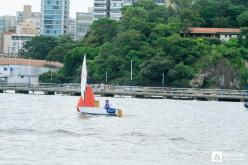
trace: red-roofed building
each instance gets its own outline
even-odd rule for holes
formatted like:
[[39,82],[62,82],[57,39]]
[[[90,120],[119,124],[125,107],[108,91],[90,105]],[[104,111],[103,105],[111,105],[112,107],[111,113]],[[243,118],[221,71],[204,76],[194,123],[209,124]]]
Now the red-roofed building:
[[188,28],[187,36],[194,37],[206,37],[217,38],[223,41],[227,41],[232,38],[238,38],[238,37],[240,34],[241,30],[236,28],[210,28],[194,27],[190,27],[192,28]]

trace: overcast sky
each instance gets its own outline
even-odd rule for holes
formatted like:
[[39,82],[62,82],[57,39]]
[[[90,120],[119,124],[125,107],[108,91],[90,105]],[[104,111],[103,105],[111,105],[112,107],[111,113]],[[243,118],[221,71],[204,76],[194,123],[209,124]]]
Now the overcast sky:
[[[5,15],[11,15],[15,16],[16,15],[16,11],[23,11],[23,5],[32,5],[32,11],[40,11],[41,0],[0,0],[0,16]],[[88,11],[88,7],[92,7],[93,5],[93,0],[70,0],[70,16],[74,18],[75,18],[75,13],[78,12],[86,12]]]

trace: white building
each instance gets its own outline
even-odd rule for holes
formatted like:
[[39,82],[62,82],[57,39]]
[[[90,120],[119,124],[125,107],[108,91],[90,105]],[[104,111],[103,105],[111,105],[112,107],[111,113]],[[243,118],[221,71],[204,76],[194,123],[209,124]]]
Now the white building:
[[94,10],[93,8],[94,16],[94,20],[98,20],[98,19],[107,17],[107,0],[94,0]]
[[39,82],[39,76],[44,73],[50,71],[55,72],[59,70],[63,65],[61,63],[55,62],[48,62],[44,60],[31,60],[27,59],[11,58],[0,58],[0,82],[13,83],[19,83],[34,84]]
[[4,54],[8,54],[10,56],[15,56],[19,55],[19,51],[23,46],[26,41],[30,41],[34,36],[35,38],[35,35],[25,34],[15,34],[8,32],[7,32],[3,34],[3,52]]
[[90,27],[93,22],[93,14],[91,13],[76,13],[76,40],[79,40],[83,38],[87,33],[90,29]]
[[122,15],[121,8],[122,10],[123,5],[125,5],[123,1],[124,0],[111,0],[110,3],[110,19],[119,20]]
[[70,18],[69,25],[69,33],[71,37],[75,40],[76,38],[76,20],[72,18]]
[[[109,17],[111,19],[119,20],[122,15],[121,8],[125,5],[124,1],[126,0],[94,0],[94,11],[93,9],[94,15],[94,20],[97,20],[101,18]],[[129,3],[125,4],[128,5]]]

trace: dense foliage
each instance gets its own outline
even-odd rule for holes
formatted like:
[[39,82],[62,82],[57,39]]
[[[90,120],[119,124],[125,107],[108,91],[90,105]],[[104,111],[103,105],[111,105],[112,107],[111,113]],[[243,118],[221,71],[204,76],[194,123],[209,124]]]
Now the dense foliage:
[[23,47],[20,51],[20,55],[25,58],[42,59],[48,60],[51,61],[56,61],[63,62],[64,55],[70,50],[75,47],[81,45],[78,43],[73,41],[72,38],[71,39],[69,35],[64,35],[57,38],[56,37],[38,36],[29,41],[26,42]]
[[[248,75],[245,65],[248,58],[248,23],[248,0],[174,0],[177,6],[168,8],[156,5],[152,0],[140,0],[132,6],[127,6],[123,8],[123,15],[120,21],[111,20],[106,18],[95,21],[91,27],[91,30],[82,41],[77,42],[73,41],[66,37],[54,38],[41,36],[34,39],[30,42],[27,42],[22,52],[23,57],[30,57],[40,59],[63,61],[64,67],[60,72],[65,78],[59,78],[63,81],[79,82],[81,66],[84,54],[86,54],[88,59],[89,83],[104,83],[106,71],[108,74],[108,82],[112,84],[133,85],[146,85],[157,86],[161,85],[163,73],[165,76],[165,86],[185,87],[194,86],[193,80],[198,78],[196,77],[203,73],[205,77],[202,87],[240,88],[245,85]],[[238,39],[233,39],[227,42],[222,42],[218,39],[206,38],[186,38],[185,33],[187,28],[192,26],[209,27],[243,27],[242,36]],[[131,61],[133,65],[133,81],[130,80],[130,73]],[[223,82],[223,79],[227,79],[229,83]],[[221,78],[222,74],[227,77]]]

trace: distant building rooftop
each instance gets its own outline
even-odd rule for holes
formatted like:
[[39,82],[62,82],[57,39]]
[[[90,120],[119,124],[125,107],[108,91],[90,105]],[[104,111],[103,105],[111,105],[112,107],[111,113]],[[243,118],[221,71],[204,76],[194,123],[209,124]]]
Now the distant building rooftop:
[[[30,66],[42,67],[51,68],[62,68],[63,66],[63,64],[58,62],[50,62],[43,60],[35,60],[31,59],[30,62]],[[29,66],[29,59],[14,58],[10,58],[0,57],[0,65],[24,65]]]
[[7,35],[15,34],[15,32],[5,32],[2,34]]
[[240,29],[236,28],[204,28],[196,27],[192,27],[188,29],[188,33],[195,34],[218,34],[223,33],[234,34],[238,34],[242,31]]

